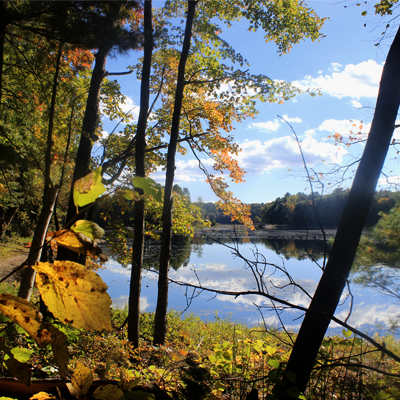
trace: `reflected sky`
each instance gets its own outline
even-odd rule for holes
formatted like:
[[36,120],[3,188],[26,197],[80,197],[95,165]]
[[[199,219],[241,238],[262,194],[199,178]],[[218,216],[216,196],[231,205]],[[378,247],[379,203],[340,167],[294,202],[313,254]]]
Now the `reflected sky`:
[[[288,329],[298,330],[302,321],[302,311],[288,309],[278,313],[271,308],[271,301],[264,296],[250,295],[233,297],[185,288],[172,283],[170,286],[169,309],[197,315],[206,320],[211,320],[217,317],[226,318],[251,325],[260,324],[264,320],[269,325],[277,327],[283,322]],[[275,242],[274,247],[280,247],[278,251],[271,249],[270,243],[260,241],[256,243],[240,243],[238,248],[241,255],[252,262],[256,258],[268,264],[258,264],[258,268],[264,268],[264,281],[269,294],[307,308],[322,272],[320,267],[303,255],[296,258],[292,243],[288,252]],[[190,260],[185,267],[170,271],[170,279],[196,285],[200,282],[202,286],[220,290],[239,291],[256,290],[256,285],[252,271],[243,259],[237,256],[231,249],[215,243],[199,244],[191,244]],[[392,319],[400,317],[399,307],[395,300],[389,300],[374,290],[351,284],[350,288],[354,299],[353,310],[348,323],[355,327],[368,332],[378,331]],[[115,306],[121,308],[127,303],[129,291],[130,268],[124,267],[111,259],[99,273],[109,287],[108,291]],[[141,311],[155,311],[157,296],[157,273],[144,270],[142,279]],[[350,298],[347,290],[342,296],[341,303],[336,312],[337,317],[344,320],[348,314],[350,307]],[[302,289],[288,285],[289,282],[285,270]],[[343,329],[333,322],[330,328],[336,331]],[[321,256],[317,256],[321,265]],[[226,243],[233,247],[233,243]]]

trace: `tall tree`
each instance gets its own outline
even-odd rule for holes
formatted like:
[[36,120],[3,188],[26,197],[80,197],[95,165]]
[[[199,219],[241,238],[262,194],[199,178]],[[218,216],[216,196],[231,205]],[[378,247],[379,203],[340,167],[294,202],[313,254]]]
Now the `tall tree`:
[[[235,70],[231,65],[225,65],[222,60],[226,59],[243,67],[246,61],[219,36],[221,29],[210,21],[215,16],[230,25],[232,20],[247,18],[252,29],[263,28],[268,38],[277,42],[282,52],[289,50],[292,45],[305,37],[315,38],[319,36],[318,30],[323,21],[301,3],[296,3],[290,12],[285,5],[271,3],[260,5],[257,1],[238,2],[234,5],[219,1],[206,2],[187,0],[186,23],[181,53],[171,49],[168,51],[169,62],[178,66],[176,85],[170,100],[165,100],[165,105],[170,104],[170,113],[165,115],[156,129],[165,129],[166,124],[170,125],[170,140],[167,153],[163,219],[163,231],[160,258],[158,293],[154,333],[154,344],[164,344],[166,332],[166,315],[168,299],[168,276],[173,216],[173,203],[172,190],[175,172],[175,158],[179,134],[186,135],[192,151],[205,152],[215,161],[214,170],[218,172],[228,170],[230,178],[237,182],[242,181],[243,172],[232,157],[239,149],[231,136],[222,137],[219,130],[232,131],[232,122],[255,114],[255,99],[272,102],[290,98],[295,93],[289,85],[276,86],[272,80],[265,76],[255,76],[239,69]],[[215,176],[207,171],[198,157],[200,168],[206,172],[207,180],[220,200],[219,204],[225,213],[229,213],[242,222],[251,222],[249,217],[250,211],[227,190],[227,184],[221,176]],[[167,15],[180,7],[182,2],[172,0]],[[233,87],[232,92],[221,90],[222,84]],[[209,128],[203,132],[202,118],[207,121]],[[257,95],[251,96],[246,92],[251,87]],[[193,34],[194,46],[190,54],[190,42]],[[273,25],[271,15],[275,15],[278,23]],[[215,101],[210,100],[214,96]]]
[[[152,1],[145,1],[144,10],[144,54],[141,85],[140,109],[139,116],[135,138],[135,161],[136,171],[135,175],[142,178],[146,177],[145,162],[146,134],[147,123],[149,108],[151,62],[153,46],[152,9]],[[132,265],[130,285],[129,304],[128,337],[135,347],[139,347],[139,324],[141,281],[141,274],[143,262],[145,203],[143,198],[135,202],[134,219],[134,240],[132,258]],[[143,197],[143,190],[137,189]]]
[[193,22],[194,18],[197,1],[188,1],[188,7],[184,39],[178,69],[175,97],[174,109],[172,118],[170,140],[168,148],[163,213],[162,219],[163,225],[162,238],[160,256],[157,303],[155,315],[154,332],[154,338],[153,342],[155,345],[164,344],[166,333],[166,319],[168,299],[168,275],[171,251],[173,200],[172,192],[174,183],[175,167],[175,161],[181,114],[185,81],[185,68],[189,53]]
[[[318,352],[327,329],[337,307],[352,265],[377,184],[391,140],[400,103],[400,76],[398,72],[400,65],[400,29],[399,29],[389,51],[383,71],[373,120],[367,142],[349,194],[349,197],[342,215],[329,259],[302,324],[285,371],[296,375],[295,385],[299,391],[304,392],[310,377]],[[286,392],[284,397],[288,399],[292,397]],[[292,386],[288,379],[286,385]]]
[[[91,155],[93,144],[99,139],[96,133],[99,123],[99,115],[100,93],[103,81],[106,76],[110,75],[106,70],[106,61],[109,53],[113,48],[117,51],[124,51],[135,48],[138,42],[136,33],[126,34],[127,33],[123,23],[123,19],[127,14],[120,11],[125,6],[131,9],[136,6],[135,2],[114,1],[114,2],[101,3],[102,8],[98,12],[104,16],[102,23],[97,29],[102,28],[102,32],[98,31],[99,36],[97,39],[98,48],[95,58],[95,64],[92,75],[86,106],[85,114],[82,125],[82,130],[76,158],[74,171],[70,193],[67,216],[67,228],[77,220],[77,209],[74,203],[73,194],[73,186],[76,181],[89,174],[90,170]],[[76,261],[80,258],[78,254],[68,249],[60,249],[58,256],[59,259],[67,259],[72,261]],[[80,260],[84,263],[84,258]]]

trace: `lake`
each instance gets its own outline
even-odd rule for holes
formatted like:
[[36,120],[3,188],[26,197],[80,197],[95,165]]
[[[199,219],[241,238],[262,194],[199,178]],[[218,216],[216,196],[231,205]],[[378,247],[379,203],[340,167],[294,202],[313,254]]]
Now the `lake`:
[[[227,235],[217,236],[221,243],[217,243],[209,238],[196,237],[192,240],[185,238],[175,238],[171,263],[170,278],[174,280],[202,286],[213,289],[243,292],[257,289],[254,275],[262,272],[265,291],[272,295],[307,308],[316,287],[324,265],[323,248],[314,240],[293,240],[269,239],[262,236],[231,238]],[[287,309],[274,309],[269,298],[256,295],[248,295],[236,297],[189,289],[171,283],[169,289],[169,309],[199,316],[204,320],[212,320],[216,318],[230,318],[232,322],[236,321],[252,325],[265,322],[268,326],[280,327],[283,322],[287,329],[297,330],[302,322],[303,311]],[[386,329],[390,321],[400,317],[399,306],[397,299],[351,282],[349,286],[353,299],[352,313],[348,321],[351,325],[369,333]],[[125,267],[111,259],[106,264],[106,268],[98,272],[109,287],[108,291],[116,307],[123,307],[127,303],[129,291],[130,265]],[[155,311],[157,296],[157,273],[143,270],[141,305],[141,311]],[[148,240],[145,252],[145,263],[148,268],[157,268],[159,242]],[[343,321],[350,311],[351,298],[346,290],[335,315]],[[336,331],[343,329],[332,322],[331,329]],[[295,282],[298,286],[292,286],[290,282]],[[391,269],[390,273],[395,274],[396,270]]]

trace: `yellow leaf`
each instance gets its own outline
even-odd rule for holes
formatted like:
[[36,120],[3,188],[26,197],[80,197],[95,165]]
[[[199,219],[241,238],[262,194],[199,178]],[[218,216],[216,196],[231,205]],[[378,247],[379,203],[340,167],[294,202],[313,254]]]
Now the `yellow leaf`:
[[10,294],[2,293],[0,295],[0,313],[8,317],[23,328],[36,342],[40,347],[44,347],[52,341],[51,335],[42,332],[42,316],[39,310],[28,301]]
[[73,193],[74,205],[82,207],[93,202],[101,195],[106,191],[106,188],[102,182],[101,171],[101,166],[95,170],[84,177],[78,180],[74,184],[74,189]]
[[115,385],[111,384],[106,384],[108,385],[101,386],[97,388],[93,394],[93,397],[97,399],[110,400],[117,400],[121,398],[124,394],[125,393],[121,390]]
[[111,299],[107,293],[107,286],[95,272],[89,270],[84,266],[80,264],[68,261],[55,261],[53,265],[49,263],[39,263],[33,267],[38,273],[36,277],[36,282],[43,300],[49,309],[57,318],[66,323],[70,323],[77,328],[83,328],[87,330],[96,330],[111,329],[111,322],[110,313]]
[[140,381],[140,378],[133,379],[131,380],[124,378],[122,378],[120,384],[121,389],[125,392],[126,391],[130,390],[134,387],[138,385]]
[[[92,384],[94,378],[92,370],[80,363],[75,367],[71,382],[72,387],[79,395],[87,393],[89,389]],[[76,395],[70,391],[71,395]],[[69,386],[68,387],[70,390]]]
[[54,232],[49,232],[46,237],[46,240],[58,244],[58,245],[69,249],[80,254],[84,254],[95,258],[99,257],[102,252],[102,249],[94,244],[94,242],[89,238],[82,234],[74,232],[73,230],[67,229]]
[[51,400],[56,399],[58,398],[53,395],[45,392],[40,392],[30,397],[30,400]]

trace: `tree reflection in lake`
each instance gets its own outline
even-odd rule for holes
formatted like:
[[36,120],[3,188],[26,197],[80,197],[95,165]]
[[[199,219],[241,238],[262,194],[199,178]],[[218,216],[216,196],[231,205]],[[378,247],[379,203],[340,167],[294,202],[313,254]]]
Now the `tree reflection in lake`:
[[[175,270],[179,269],[181,267],[187,267],[189,263],[191,255],[192,247],[192,242],[191,238],[179,235],[174,235],[172,241],[171,250],[170,267]],[[143,264],[144,268],[149,269],[158,270],[159,266],[159,258],[161,246],[161,241],[156,240],[149,238],[145,242],[144,255]]]
[[[297,260],[305,260],[311,258],[316,261],[324,257],[324,245],[319,241],[313,240],[273,239],[258,237],[245,237],[232,237],[220,235],[218,237],[200,236],[193,239],[193,246],[192,250],[196,251],[199,258],[201,258],[202,254],[201,246],[206,245],[215,245],[217,240],[220,243],[226,244],[234,242],[243,243],[250,243],[257,247],[262,254],[259,244],[263,245],[267,250],[272,250],[277,254],[283,257],[287,260],[293,258]],[[327,255],[329,252],[330,246],[327,245]]]
[[[302,291],[288,287],[281,289],[287,281],[281,270],[274,273],[274,265],[287,269],[295,281],[312,296],[321,274],[321,269],[307,255],[319,260],[323,255],[323,248],[316,241],[271,239],[251,236],[239,239],[223,235],[218,237],[219,242],[228,244],[230,249],[207,237],[196,237],[192,239],[175,236],[172,245],[171,278],[177,281],[198,284],[199,280],[204,287],[235,291],[255,290],[254,276],[246,267],[244,260],[233,255],[233,240],[238,246],[239,251],[251,261],[255,251],[264,256],[268,263],[266,274],[266,284],[270,293],[293,303],[308,307],[309,299]],[[235,320],[252,324],[260,323],[260,316],[254,304],[268,307],[269,303],[265,298],[256,295],[235,297],[209,294],[204,292],[193,300],[188,311],[194,313],[204,319],[212,319],[217,311],[219,317],[231,317]],[[396,318],[398,314],[398,305],[389,305],[386,297],[380,295],[369,286],[365,288],[355,284],[351,288],[354,299],[354,307],[349,323],[354,326],[379,323],[388,325],[388,318]],[[111,259],[99,273],[109,286],[109,293],[116,306],[123,307],[127,300],[129,291],[129,271],[116,261]],[[141,300],[143,310],[154,311],[157,293],[157,274],[150,272],[144,272]],[[183,311],[187,307],[186,289],[171,283],[169,302],[170,310]],[[160,243],[153,240],[147,240],[145,252],[145,267],[152,270],[157,267]],[[301,313],[293,310],[282,314],[283,321],[288,328],[296,330],[300,322]],[[338,307],[336,316],[344,321],[349,311],[349,301]],[[277,327],[279,323],[274,312],[264,311],[267,323]],[[385,284],[391,281],[391,276],[381,274],[380,277]],[[400,278],[394,281],[400,288]],[[388,274],[390,270],[377,269]],[[377,283],[376,274],[372,277]],[[399,294],[397,289],[392,292]]]

